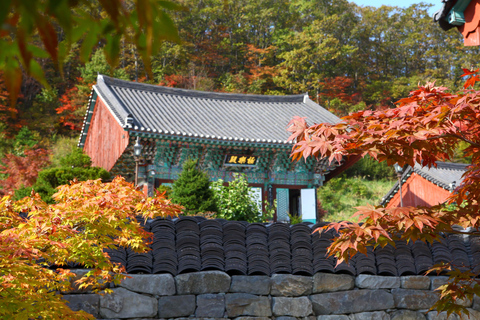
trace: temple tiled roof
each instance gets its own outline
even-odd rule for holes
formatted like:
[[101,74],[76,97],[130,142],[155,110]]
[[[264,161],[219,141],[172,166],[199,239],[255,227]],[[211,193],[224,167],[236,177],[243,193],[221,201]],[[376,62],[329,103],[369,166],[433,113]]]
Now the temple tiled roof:
[[[402,176],[402,181],[406,181],[414,172],[431,182],[446,190],[450,191],[457,186],[461,184],[463,180],[462,176],[465,172],[468,164],[445,162],[438,161],[436,169],[435,167],[427,168],[429,167],[423,167],[417,163],[414,167],[408,166]],[[399,190],[398,180],[393,187],[389,191],[382,200],[381,205],[386,205]]]
[[99,75],[94,89],[98,96],[105,102],[120,125],[126,129],[151,133],[167,134],[206,138],[221,140],[237,140],[249,142],[261,142],[284,143],[289,136],[286,127],[290,120],[296,115],[306,117],[310,124],[323,122],[334,123],[339,122],[339,118],[315,103],[305,95],[275,96],[236,94],[197,91],[165,87],[115,79],[103,75]]
[[312,232],[323,224],[302,224],[290,225],[282,223],[264,224],[220,220],[209,220],[199,217],[183,217],[172,219],[158,219],[148,222],[144,227],[154,235],[151,252],[144,254],[139,254],[123,249],[109,251],[112,261],[124,264],[128,273],[169,273],[173,275],[206,270],[216,270],[223,271],[231,275],[268,275],[279,273],[310,276],[318,272],[349,274],[353,275],[366,274],[390,276],[421,275],[436,263],[454,261],[458,267],[480,271],[480,237],[466,237],[460,234],[445,235],[440,241],[429,244],[419,241],[413,243],[397,242],[395,247],[391,246],[376,249],[368,248],[368,255],[357,254],[348,265],[344,263],[337,265],[335,258],[327,256],[326,251],[334,235],[333,231],[321,234]]

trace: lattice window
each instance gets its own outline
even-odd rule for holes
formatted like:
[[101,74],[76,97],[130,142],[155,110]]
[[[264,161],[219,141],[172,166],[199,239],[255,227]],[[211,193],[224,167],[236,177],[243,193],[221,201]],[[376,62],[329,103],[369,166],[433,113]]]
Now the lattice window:
[[289,216],[288,218],[289,210],[289,189],[284,189],[278,188],[277,190],[276,188],[277,209],[277,221],[289,221]]

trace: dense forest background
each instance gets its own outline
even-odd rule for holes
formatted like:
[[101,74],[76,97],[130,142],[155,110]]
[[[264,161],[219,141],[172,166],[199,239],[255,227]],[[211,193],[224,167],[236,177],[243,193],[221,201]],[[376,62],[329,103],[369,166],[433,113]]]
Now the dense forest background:
[[[182,88],[211,91],[278,95],[308,93],[313,100],[340,117],[356,110],[391,108],[398,99],[404,97],[420,83],[432,81],[455,90],[461,86],[462,69],[476,67],[480,57],[479,47],[464,47],[462,36],[454,29],[444,33],[428,14],[429,5],[419,4],[404,8],[385,6],[379,8],[358,6],[345,0],[177,0],[187,9],[170,13],[178,28],[182,42],[177,44],[165,42],[160,50],[152,58],[153,79],[146,76],[143,64],[134,46],[126,41],[121,42],[119,67],[111,71],[98,44],[86,64],[80,61],[80,45],[76,46],[63,65],[63,70],[57,70],[48,58],[39,60],[52,87],[48,91],[32,78],[24,75],[20,96],[15,107],[11,107],[4,83],[0,81],[0,155],[3,165],[3,178],[0,183],[3,192],[21,187],[17,181],[32,185],[37,168],[55,165],[75,146],[85,113],[87,100],[98,72],[124,79]],[[22,178],[14,177],[22,170],[31,171]],[[105,16],[100,7],[92,15]],[[125,0],[127,6],[133,0]]]

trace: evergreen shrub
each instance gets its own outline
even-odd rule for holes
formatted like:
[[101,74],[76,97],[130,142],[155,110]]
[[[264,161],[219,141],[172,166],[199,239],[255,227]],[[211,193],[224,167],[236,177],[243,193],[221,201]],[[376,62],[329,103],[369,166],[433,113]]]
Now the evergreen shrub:
[[209,175],[197,168],[197,161],[189,159],[183,165],[182,171],[173,185],[171,196],[172,201],[185,207],[185,213],[188,214],[193,215],[199,212],[217,212],[217,207],[214,196],[213,191],[210,187]]

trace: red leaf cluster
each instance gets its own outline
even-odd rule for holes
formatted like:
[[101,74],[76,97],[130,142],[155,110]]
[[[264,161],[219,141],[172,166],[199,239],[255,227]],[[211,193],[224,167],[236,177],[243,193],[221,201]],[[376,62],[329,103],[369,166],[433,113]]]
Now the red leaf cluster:
[[[472,162],[464,175],[462,184],[458,187],[448,200],[448,206],[440,205],[429,208],[386,208],[370,206],[358,208],[356,215],[362,223],[333,223],[324,229],[335,229],[339,234],[330,247],[329,253],[338,257],[338,262],[347,261],[358,252],[366,253],[367,245],[380,246],[393,244],[396,239],[411,241],[434,241],[441,232],[456,232],[452,226],[457,225],[477,231],[480,225],[480,91],[472,89],[479,80],[478,71],[465,70],[466,83],[462,92],[449,93],[446,88],[438,87],[433,83],[428,83],[411,92],[409,97],[397,101],[396,108],[378,111],[362,111],[343,117],[338,124],[318,124],[308,125],[305,118],[296,117],[291,121],[287,130],[291,133],[290,140],[296,140],[291,156],[295,160],[308,157],[327,158],[332,162],[340,162],[344,156],[369,154],[379,161],[386,161],[390,165],[397,163],[401,166],[407,165],[413,166],[418,163],[428,167],[436,166],[436,161],[450,161],[459,142],[466,143],[465,156],[471,156]],[[444,288],[444,293],[438,305],[441,310],[457,311],[454,300],[462,297],[468,289],[459,289],[457,276],[452,272],[453,284]],[[449,264],[442,266],[443,270],[452,268]],[[477,283],[477,294],[480,294],[480,287]]]
[[0,195],[3,196],[10,193],[19,188],[32,186],[35,182],[38,176],[38,172],[47,165],[49,164],[49,152],[41,148],[36,149],[26,149],[23,156],[12,154],[7,154],[3,160],[2,158],[3,165],[0,165],[0,173],[7,175],[6,179],[0,181]]

